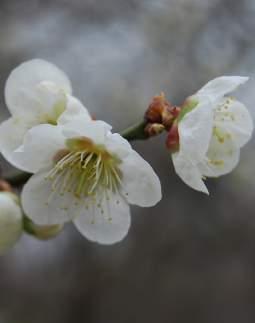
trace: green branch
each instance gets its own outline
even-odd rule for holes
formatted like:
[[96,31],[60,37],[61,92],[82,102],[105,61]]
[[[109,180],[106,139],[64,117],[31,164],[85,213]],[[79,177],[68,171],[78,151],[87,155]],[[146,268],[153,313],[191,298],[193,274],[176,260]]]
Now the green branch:
[[129,141],[138,140],[144,140],[149,138],[148,134],[145,133],[146,121],[143,121],[139,123],[126,129],[119,134],[124,138]]

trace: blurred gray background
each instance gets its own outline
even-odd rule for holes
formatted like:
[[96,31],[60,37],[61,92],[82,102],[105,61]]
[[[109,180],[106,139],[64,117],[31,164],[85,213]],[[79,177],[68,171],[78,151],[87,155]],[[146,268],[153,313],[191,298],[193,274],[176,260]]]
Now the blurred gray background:
[[[98,323],[173,323],[177,322],[204,323],[255,323],[255,204],[254,139],[242,150],[241,163],[231,175],[207,182],[212,195],[208,197],[187,188],[174,173],[170,157],[164,147],[164,138],[156,138],[148,142],[138,142],[133,145],[152,165],[161,178],[164,198],[156,207],[149,209],[132,208],[132,226],[127,238],[119,244],[108,247],[90,243],[79,234],[70,224],[58,238],[48,242],[39,242],[25,235],[12,252],[0,259],[0,323],[68,323],[75,322]],[[75,95],[79,97],[96,118],[108,121],[118,131],[140,120],[152,96],[164,90],[170,102],[177,104],[201,87],[205,82],[219,75],[248,75],[252,78],[247,86],[238,91],[237,96],[245,102],[254,116],[255,84],[255,0],[71,0],[40,1],[24,0],[0,0],[0,105],[2,121],[8,115],[3,96],[5,81],[11,70],[23,61],[37,57],[49,60],[64,70],[71,77]]]

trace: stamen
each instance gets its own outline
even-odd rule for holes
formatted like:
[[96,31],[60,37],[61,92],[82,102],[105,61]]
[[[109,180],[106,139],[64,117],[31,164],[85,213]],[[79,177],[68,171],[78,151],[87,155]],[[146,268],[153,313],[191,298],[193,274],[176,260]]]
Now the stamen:
[[[74,205],[77,206],[84,203],[84,208],[87,209],[92,208],[94,213],[98,207],[101,214],[107,217],[107,220],[111,221],[110,208],[109,202],[111,194],[116,193],[120,190],[122,173],[119,168],[120,160],[110,154],[102,149],[97,147],[93,150],[91,145],[89,150],[73,151],[67,151],[57,154],[55,160],[56,164],[51,170],[45,178],[45,180],[51,181],[51,189],[52,191],[46,203],[49,204],[56,194],[63,196],[66,194],[72,194],[74,198]],[[68,210],[69,206],[65,206],[63,209]],[[95,215],[93,215],[92,221],[95,221]],[[102,204],[107,208],[103,209]],[[120,203],[118,200],[116,204]]]

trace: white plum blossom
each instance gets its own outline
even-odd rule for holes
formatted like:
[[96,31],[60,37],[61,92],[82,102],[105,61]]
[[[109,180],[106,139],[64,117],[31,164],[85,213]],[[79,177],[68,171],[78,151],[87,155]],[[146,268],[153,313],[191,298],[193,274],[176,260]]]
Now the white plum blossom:
[[128,142],[118,134],[111,134],[111,126],[101,121],[91,121],[77,120],[64,126],[40,125],[29,130],[25,136],[23,146],[15,154],[15,159],[26,166],[31,172],[35,173],[25,185],[22,194],[22,204],[26,215],[38,225],[49,225],[60,224],[72,220],[79,231],[90,240],[104,244],[112,244],[124,238],[128,231],[130,224],[130,211],[129,204],[133,204],[146,207],[155,205],[161,198],[161,188],[159,180],[152,168],[140,155],[133,150]]
[[217,177],[231,172],[239,162],[240,148],[248,142],[251,137],[253,129],[253,121],[245,105],[231,97],[224,96],[234,90],[240,85],[247,81],[248,77],[230,76],[223,76],[213,80],[208,83],[194,95],[188,98],[179,117],[178,123],[179,145],[178,151],[172,154],[173,163],[177,173],[185,183],[194,189],[209,194],[203,180],[207,177]]
[[21,236],[23,231],[22,214],[20,206],[18,204],[17,198],[14,194],[7,192],[0,192],[0,255],[2,255],[15,245],[15,244]]
[[20,65],[12,71],[6,83],[5,92],[5,101],[11,115],[11,117],[0,125],[0,150],[4,157],[12,164],[18,168],[27,171],[26,165],[20,165],[13,157],[13,151],[17,149],[22,143],[25,133],[34,126],[41,124],[46,124],[59,125],[64,124],[75,118],[85,118],[90,119],[87,109],[81,104],[81,102],[72,96],[72,90],[70,82],[67,75],[54,65],[46,61],[39,59],[33,59]]

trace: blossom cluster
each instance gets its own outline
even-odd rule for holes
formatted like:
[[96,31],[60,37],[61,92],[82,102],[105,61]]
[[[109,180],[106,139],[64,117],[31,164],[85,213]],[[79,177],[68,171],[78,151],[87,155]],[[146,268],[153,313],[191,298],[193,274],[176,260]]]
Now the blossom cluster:
[[36,224],[47,226],[73,221],[78,230],[88,239],[105,244],[109,244],[119,241],[127,234],[130,224],[130,204],[146,207],[155,205],[161,198],[161,188],[160,181],[150,165],[137,153],[133,150],[128,142],[118,134],[111,132],[112,127],[105,122],[92,120],[88,111],[80,101],[72,95],[72,90],[70,82],[66,75],[54,65],[42,60],[36,59],[22,64],[13,71],[7,80],[5,94],[6,103],[11,114],[10,118],[0,126],[0,145],[3,156],[14,166],[24,171],[34,174],[24,186],[21,196],[21,202],[25,215]]
[[[12,71],[6,83],[5,98],[11,117],[0,125],[0,150],[7,161],[18,169],[33,174],[23,188],[21,195],[21,206],[14,205],[12,200],[0,196],[0,233],[10,212],[10,223],[17,218],[16,227],[0,237],[0,248],[5,235],[10,237],[5,246],[11,245],[20,237],[22,213],[34,224],[34,230],[38,231],[40,226],[51,229],[55,232],[55,228],[62,228],[65,223],[72,221],[80,232],[89,240],[104,244],[111,244],[121,240],[126,236],[130,226],[130,204],[145,207],[153,206],[161,200],[161,185],[158,177],[148,162],[133,150],[129,142],[118,133],[113,133],[110,125],[100,120],[93,120],[85,106],[73,95],[70,81],[63,71],[54,65],[41,59],[35,59],[22,64]],[[228,77],[224,76],[212,80],[196,93],[188,97],[180,107],[172,106],[165,98],[163,94],[154,98],[145,114],[141,135],[145,138],[167,131],[166,145],[171,155],[176,172],[186,184],[196,190],[209,193],[203,179],[207,177],[217,177],[233,170],[239,161],[240,149],[251,137],[253,129],[252,119],[246,107],[241,102],[226,96],[249,78],[236,76]],[[43,229],[40,236],[48,236]],[[4,212],[9,204],[10,211]]]

